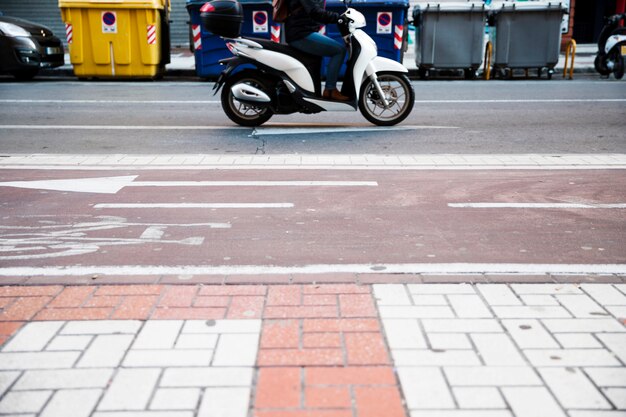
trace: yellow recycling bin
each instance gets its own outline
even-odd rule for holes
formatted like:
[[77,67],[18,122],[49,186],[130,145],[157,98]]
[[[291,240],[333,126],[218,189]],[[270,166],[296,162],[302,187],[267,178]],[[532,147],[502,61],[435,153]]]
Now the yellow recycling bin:
[[58,0],[62,18],[66,26],[66,34],[71,62],[76,76],[80,78],[96,77],[101,78],[156,78],[162,76],[170,57],[169,26],[169,0]]

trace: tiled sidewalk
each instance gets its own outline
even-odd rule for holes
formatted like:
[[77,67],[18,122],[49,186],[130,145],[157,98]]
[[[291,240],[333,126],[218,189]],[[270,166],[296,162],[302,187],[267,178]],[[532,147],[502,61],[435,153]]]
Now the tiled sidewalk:
[[186,417],[197,416],[224,417],[561,417],[626,417],[626,284],[391,284],[363,285],[337,284],[333,285],[230,285],[22,286],[0,287],[0,331],[4,344],[0,353],[0,416]]

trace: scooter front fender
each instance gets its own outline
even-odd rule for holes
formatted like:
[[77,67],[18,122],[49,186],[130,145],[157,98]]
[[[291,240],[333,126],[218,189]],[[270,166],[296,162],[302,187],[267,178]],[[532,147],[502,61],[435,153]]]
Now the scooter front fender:
[[609,54],[612,49],[617,45],[623,42],[626,42],[626,35],[612,35],[607,41],[605,47],[605,54]]
[[384,57],[377,56],[368,63],[365,72],[368,77],[380,72],[393,72],[408,73],[408,69],[398,62]]

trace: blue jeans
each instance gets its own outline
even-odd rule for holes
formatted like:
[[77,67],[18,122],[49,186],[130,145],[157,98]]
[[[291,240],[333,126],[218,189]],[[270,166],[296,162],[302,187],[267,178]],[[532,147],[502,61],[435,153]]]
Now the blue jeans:
[[326,36],[319,33],[313,33],[304,38],[291,42],[290,45],[304,52],[318,56],[330,56],[330,61],[327,67],[325,89],[335,89],[342,64],[346,54],[346,50],[342,44]]

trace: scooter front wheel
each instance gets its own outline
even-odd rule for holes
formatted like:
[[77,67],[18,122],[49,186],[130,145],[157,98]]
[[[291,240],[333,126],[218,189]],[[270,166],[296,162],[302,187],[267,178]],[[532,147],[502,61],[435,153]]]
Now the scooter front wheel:
[[254,74],[249,71],[243,71],[236,74],[225,82],[221,95],[221,102],[223,110],[230,120],[242,126],[251,127],[259,126],[268,121],[273,115],[271,109],[267,107],[256,106],[239,101],[234,96],[231,90],[234,84],[244,83],[266,92],[268,89],[265,82]]
[[[359,108],[364,117],[372,123],[381,126],[391,126],[401,122],[410,114],[414,104],[414,92],[409,79],[404,74],[394,73],[385,73],[381,74],[377,74],[377,80],[385,100],[383,100],[375,83],[371,78],[367,78],[362,85],[359,100]],[[387,100],[387,105],[383,102]]]

